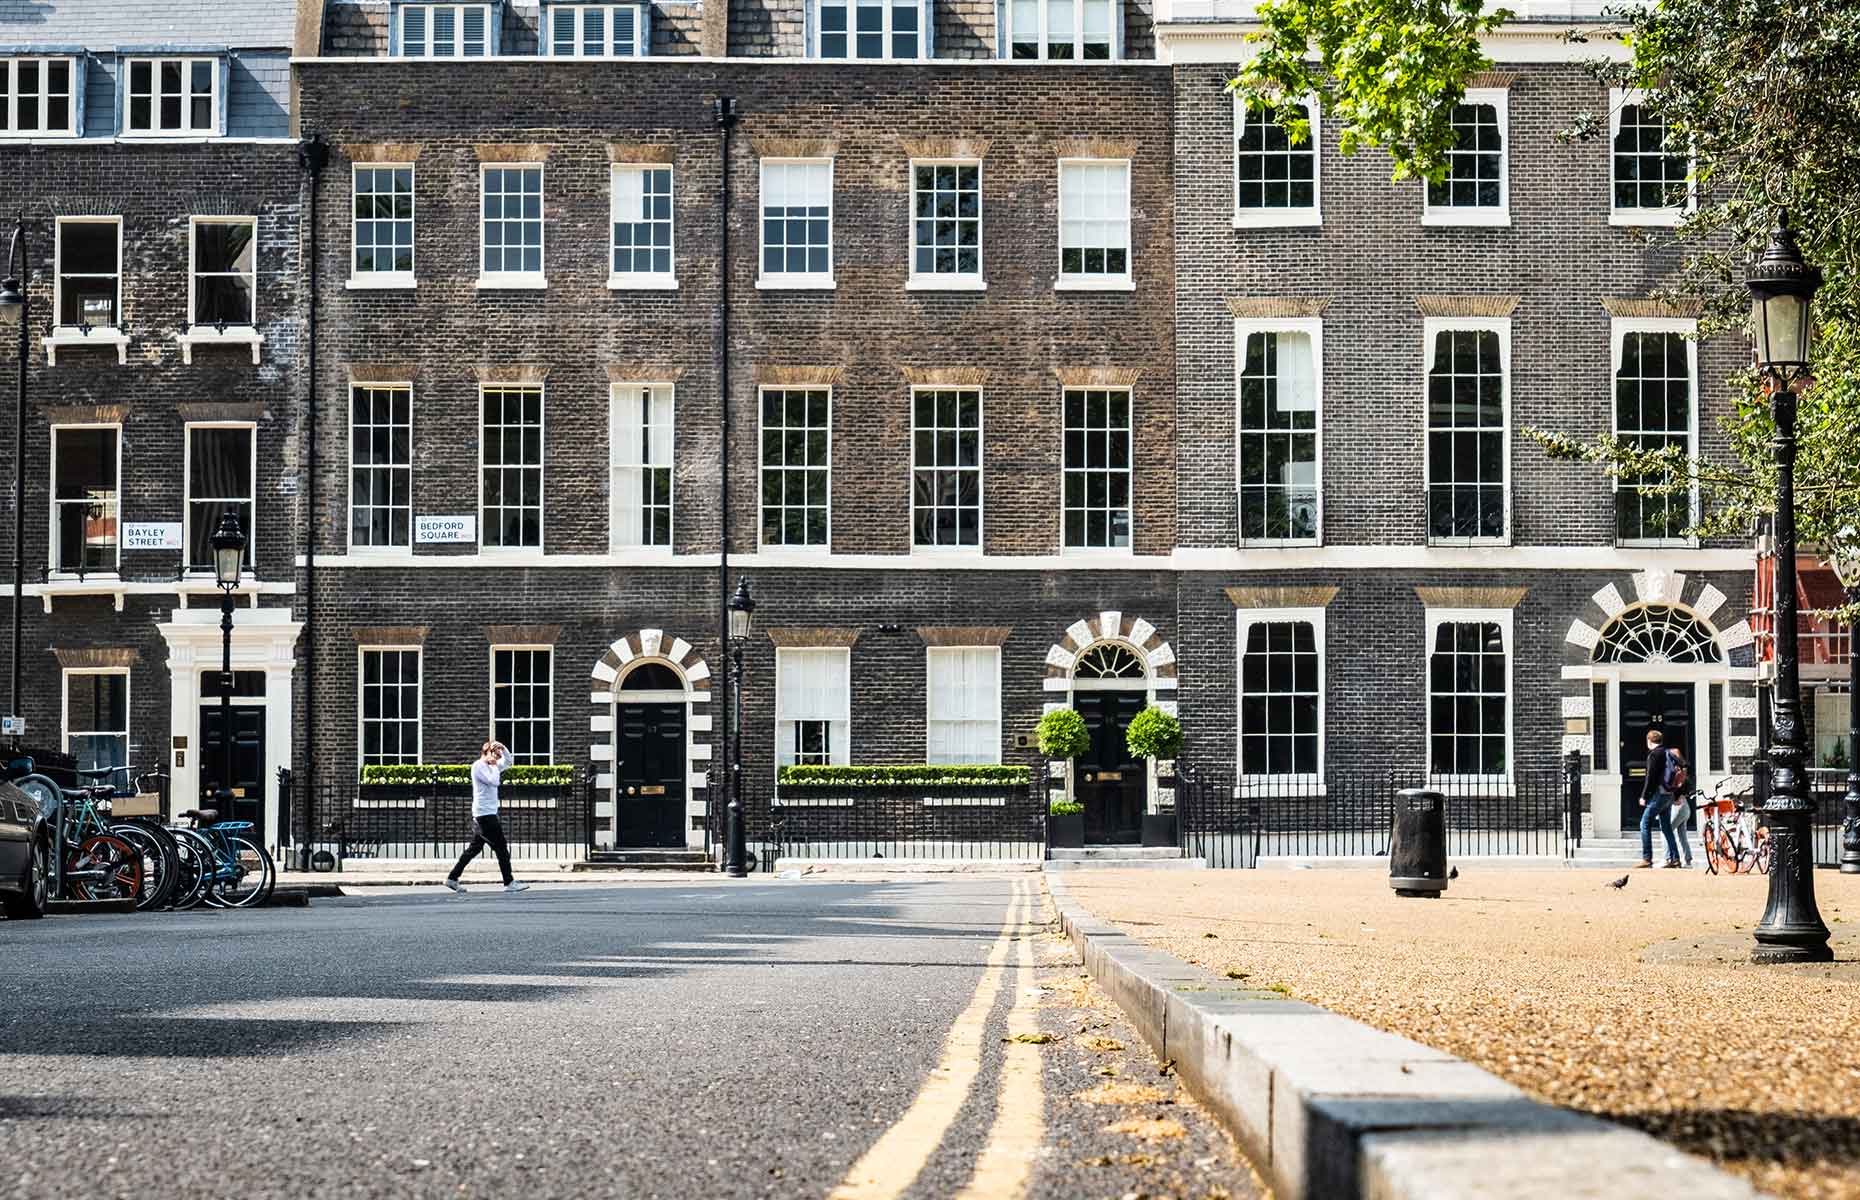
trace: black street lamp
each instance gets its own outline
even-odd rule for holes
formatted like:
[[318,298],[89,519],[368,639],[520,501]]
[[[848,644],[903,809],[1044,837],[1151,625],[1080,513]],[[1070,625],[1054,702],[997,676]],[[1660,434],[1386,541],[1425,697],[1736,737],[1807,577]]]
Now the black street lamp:
[[17,394],[14,457],[11,646],[9,717],[23,716],[21,709],[21,667],[24,554],[24,468],[26,437],[27,380],[30,329],[29,294],[24,282],[30,272],[26,257],[26,221],[23,215],[16,219],[10,246],[8,276],[0,285],[0,323],[17,326]]
[[233,691],[232,646],[234,591],[239,585],[246,541],[236,513],[228,509],[211,538],[216,581],[222,591],[222,620],[223,652],[220,707],[221,757],[220,817],[226,820],[236,819],[232,807],[234,783],[234,741],[231,700]]
[[1821,271],[1804,261],[1782,212],[1767,249],[1748,274],[1757,365],[1772,400],[1776,429],[1774,448],[1778,471],[1775,541],[1774,625],[1776,674],[1769,753],[1771,790],[1765,807],[1773,852],[1767,908],[1756,930],[1752,960],[1761,964],[1832,960],[1828,929],[1818,913],[1814,893],[1814,858],[1811,834],[1814,807],[1803,778],[1804,738],[1800,698],[1795,516],[1793,495],[1798,387],[1809,384],[1813,297],[1822,280]]
[[728,606],[729,671],[734,712],[728,717],[734,733],[730,737],[726,818],[725,874],[733,879],[748,876],[746,837],[741,788],[742,758],[742,687],[744,675],[744,649],[750,635],[756,602],[751,593],[747,576],[739,578],[738,587]]

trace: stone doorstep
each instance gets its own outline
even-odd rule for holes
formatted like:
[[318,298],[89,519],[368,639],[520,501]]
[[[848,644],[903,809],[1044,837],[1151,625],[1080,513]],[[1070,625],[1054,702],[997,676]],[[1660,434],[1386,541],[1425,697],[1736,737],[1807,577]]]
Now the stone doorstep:
[[1088,870],[1199,870],[1208,868],[1206,860],[1201,858],[1151,858],[1101,859],[1049,859],[1043,865],[1046,872]]
[[1645,1134],[1532,1099],[1492,1074],[1444,1052],[1272,992],[1242,988],[1153,948],[1087,913],[1071,898],[1063,878],[1046,878],[1063,927],[1094,977],[1121,1006],[1156,1052],[1230,1128],[1282,1198],[1297,1200],[1361,1197],[1376,1200],[1567,1200],[1571,1198],[1751,1200],[1761,1195],[1746,1183]]

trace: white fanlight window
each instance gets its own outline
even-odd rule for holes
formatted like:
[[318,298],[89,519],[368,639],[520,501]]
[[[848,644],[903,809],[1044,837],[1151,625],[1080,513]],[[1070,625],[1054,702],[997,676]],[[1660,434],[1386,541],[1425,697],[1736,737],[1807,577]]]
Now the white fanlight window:
[[927,733],[926,762],[933,764],[988,764],[1000,762],[1000,648],[988,647],[932,647],[927,650]]
[[777,765],[844,765],[850,763],[850,650],[845,648],[777,649]]

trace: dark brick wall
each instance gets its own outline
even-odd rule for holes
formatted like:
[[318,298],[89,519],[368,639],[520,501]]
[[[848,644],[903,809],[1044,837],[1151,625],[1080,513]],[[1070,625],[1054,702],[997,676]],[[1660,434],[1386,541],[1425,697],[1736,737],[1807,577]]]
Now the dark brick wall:
[[[354,64],[303,68],[304,125],[338,145],[379,140],[418,142],[418,290],[348,291],[348,163],[338,154],[323,201],[324,411],[319,541],[329,551],[346,543],[345,371],[355,363],[416,364],[416,512],[470,512],[477,494],[478,386],[472,367],[547,366],[547,550],[593,554],[607,550],[607,366],[647,364],[683,374],[677,383],[676,546],[683,553],[715,548],[717,142],[709,98],[724,89],[737,96],[741,118],[732,150],[732,385],[737,418],[733,463],[735,545],[756,544],[756,369],[773,366],[843,366],[833,400],[833,548],[836,553],[909,553],[908,366],[985,368],[985,539],[992,554],[1058,551],[1060,367],[1136,367],[1136,550],[1166,554],[1174,542],[1169,164],[1159,151],[1167,115],[1167,75],[1154,68],[1078,70],[997,66],[913,69],[802,64],[751,68],[656,64],[650,77],[597,64]],[[1057,143],[1090,134],[1116,134],[1133,142],[1135,292],[1055,293]],[[985,293],[907,293],[908,157],[900,137],[985,139]],[[757,291],[758,139],[835,139],[835,292]],[[609,208],[608,143],[618,140],[676,147],[678,291],[614,293],[605,287]],[[478,143],[549,143],[545,188],[547,292],[477,290]]]
[[[1391,182],[1388,156],[1374,150],[1343,157],[1334,122],[1321,131],[1321,228],[1233,229],[1233,103],[1222,87],[1231,73],[1217,66],[1178,66],[1176,104],[1180,457],[1205,469],[1181,471],[1180,516],[1184,546],[1233,545],[1234,326],[1226,298],[1281,296],[1324,299],[1324,540],[1331,545],[1417,544],[1425,540],[1423,379],[1427,361],[1416,295],[1516,295],[1522,298],[1511,320],[1512,538],[1517,545],[1609,545],[1615,540],[1610,482],[1594,467],[1554,463],[1521,431],[1528,426],[1592,435],[1612,428],[1612,363],[1606,298],[1645,297],[1677,271],[1679,256],[1643,231],[1610,227],[1608,140],[1564,146],[1553,138],[1576,111],[1605,106],[1607,93],[1575,66],[1500,66],[1518,74],[1509,94],[1511,226],[1502,228],[1422,227],[1422,184]],[[1726,451],[1718,419],[1732,404],[1725,380],[1741,361],[1736,338],[1718,338],[1699,347],[1700,444],[1709,455]]]
[[[297,542],[298,433],[305,395],[301,229],[303,183],[294,147],[249,145],[17,147],[9,151],[0,184],[0,209],[45,222],[29,232],[31,323],[26,441],[4,457],[9,511],[13,452],[25,459],[26,581],[42,582],[49,560],[50,425],[57,409],[123,405],[119,515],[124,522],[182,521],[185,506],[183,404],[247,405],[257,419],[256,566],[261,581],[290,582]],[[167,647],[153,627],[179,603],[172,593],[128,597],[120,614],[108,598],[57,598],[49,615],[35,596],[25,600],[22,636],[22,705],[34,741],[54,745],[61,736],[60,666],[52,649],[129,648],[141,656],[131,675],[132,753],[149,762],[166,748],[170,731]],[[246,346],[196,350],[187,366],[174,339],[188,321],[189,217],[233,214],[259,217],[257,321],[266,340],[256,367]],[[54,217],[79,215],[122,217],[122,323],[131,343],[123,366],[114,348],[59,348],[56,366],[47,365],[41,341],[53,320]],[[136,583],[173,580],[179,553],[122,551],[122,578]],[[15,341],[0,337],[0,375],[11,388],[17,368]],[[0,562],[12,561],[12,520],[0,521]],[[0,638],[0,681],[10,673],[10,642]],[[193,604],[217,604],[217,598],[197,597]],[[6,441],[12,443],[10,405]]]

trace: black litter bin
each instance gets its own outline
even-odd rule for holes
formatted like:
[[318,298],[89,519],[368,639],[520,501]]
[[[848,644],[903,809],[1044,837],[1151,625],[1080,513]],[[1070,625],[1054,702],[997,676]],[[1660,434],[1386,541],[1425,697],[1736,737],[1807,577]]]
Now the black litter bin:
[[1448,887],[1444,794],[1426,789],[1404,789],[1396,792],[1390,848],[1390,884],[1398,896],[1435,898]]

